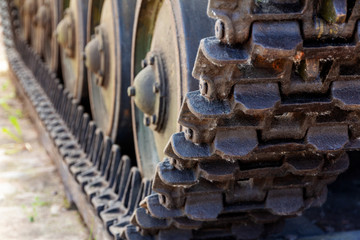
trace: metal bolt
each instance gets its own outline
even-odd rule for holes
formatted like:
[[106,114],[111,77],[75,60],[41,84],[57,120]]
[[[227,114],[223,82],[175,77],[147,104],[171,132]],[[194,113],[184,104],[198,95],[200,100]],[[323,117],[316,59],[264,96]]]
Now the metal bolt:
[[225,26],[223,22],[219,19],[216,21],[215,28],[215,34],[216,38],[220,40],[224,38],[225,34]]
[[17,10],[12,10],[11,12],[11,16],[13,16],[13,17],[18,15],[18,14]]
[[200,82],[200,86],[198,87],[200,87],[200,91],[202,95],[206,95],[208,91],[208,85],[206,81],[201,80]]
[[141,67],[144,68],[147,66],[147,61],[145,59],[141,61]]
[[158,93],[160,90],[160,84],[157,82],[153,84],[153,93]]
[[159,200],[160,204],[165,204],[166,202],[166,197],[164,195],[160,194],[159,195]]
[[157,120],[157,116],[156,115],[152,115],[151,120],[152,124],[156,124]]
[[86,53],[84,52],[82,52],[83,61],[86,61],[87,56],[86,58]]
[[128,86],[127,92],[129,97],[135,96],[136,92],[135,87],[131,86],[129,88]]
[[153,57],[152,55],[149,59],[149,63],[150,65],[154,65],[155,59],[154,55]]
[[185,131],[185,138],[188,140],[192,139],[193,135],[193,130],[189,128],[186,128]]
[[102,77],[104,77],[104,74],[102,70],[99,70],[97,74]]
[[146,116],[145,118],[144,116],[144,125],[146,126],[150,126],[151,122],[150,118]]
[[18,20],[14,20],[14,22],[13,23],[16,28],[20,26],[20,21]]

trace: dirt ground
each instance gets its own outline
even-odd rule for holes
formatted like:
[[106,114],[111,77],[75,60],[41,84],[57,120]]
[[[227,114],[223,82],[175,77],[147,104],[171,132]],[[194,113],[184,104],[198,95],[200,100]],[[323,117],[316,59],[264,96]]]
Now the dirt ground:
[[[0,45],[0,239],[5,240],[23,239],[40,240],[50,239],[73,240],[80,240],[91,239],[89,232],[84,225],[77,211],[70,207],[65,195],[64,189],[56,169],[54,165],[43,148],[39,143],[37,134],[34,127],[27,116],[26,109],[23,109],[20,101],[16,98],[14,89],[7,73],[8,69],[3,44]],[[0,42],[2,42],[0,33]]]

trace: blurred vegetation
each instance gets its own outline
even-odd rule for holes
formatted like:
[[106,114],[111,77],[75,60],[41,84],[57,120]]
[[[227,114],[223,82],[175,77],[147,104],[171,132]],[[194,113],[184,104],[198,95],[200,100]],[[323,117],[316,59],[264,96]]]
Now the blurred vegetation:
[[20,151],[25,150],[30,150],[31,146],[24,141],[23,132],[19,120],[24,117],[22,110],[15,107],[10,103],[16,96],[15,92],[11,85],[9,79],[0,85],[0,108],[8,117],[8,125],[1,127],[1,133],[12,141],[12,143],[0,145],[0,148],[5,150],[5,154],[14,154]]

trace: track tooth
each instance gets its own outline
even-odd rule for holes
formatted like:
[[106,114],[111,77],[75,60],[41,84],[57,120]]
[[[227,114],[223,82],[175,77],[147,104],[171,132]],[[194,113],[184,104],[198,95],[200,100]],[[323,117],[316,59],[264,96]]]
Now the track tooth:
[[171,159],[171,161],[176,163],[177,168],[181,169],[188,168],[193,168],[197,162],[196,160],[188,160],[182,159],[174,153],[171,141],[169,141],[165,148],[164,152],[169,159]]
[[107,136],[105,136],[104,139],[104,149],[99,158],[98,162],[96,163],[97,169],[101,174],[103,177],[105,174],[105,172],[109,163],[109,161],[113,144],[112,140]]
[[257,134],[254,129],[234,129],[236,130],[228,129],[218,129],[214,142],[215,152],[223,158],[226,159],[237,159],[245,156],[252,152],[258,145]]
[[309,128],[306,138],[307,139],[307,143],[312,145],[316,147],[320,151],[330,151],[339,150],[343,149],[345,145],[349,142],[348,130],[348,126],[344,125],[336,125],[334,126],[317,126]]
[[112,145],[111,151],[110,162],[106,170],[105,179],[109,182],[109,186],[110,188],[114,188],[116,179],[117,179],[117,173],[119,172],[120,162],[122,161],[121,157],[121,153],[120,148],[118,145]]
[[186,217],[181,217],[177,218],[173,218],[172,221],[172,225],[179,229],[183,229],[184,230],[189,229],[187,230],[197,229],[201,228],[202,224],[202,222],[200,221],[193,220]]
[[341,108],[348,110],[355,110],[359,108],[360,102],[360,83],[357,79],[353,81],[335,81],[333,84],[331,89],[333,98],[340,102]]
[[[120,236],[124,239],[133,240],[152,240],[154,239],[150,236],[143,236],[137,231],[136,227],[132,225],[127,225],[129,226],[126,226],[124,233]],[[115,238],[118,239],[120,238]]]
[[143,199],[146,201],[146,205],[148,210],[153,217],[160,219],[174,218],[181,217],[184,215],[181,210],[177,209],[168,209],[163,206],[159,201],[159,195],[155,194],[153,194]]
[[[110,233],[117,238],[120,236],[122,236],[124,232],[134,216],[132,213],[135,211],[135,208],[129,207],[125,212],[123,216],[118,216],[113,225],[112,224],[109,228]],[[135,206],[138,206],[141,199],[145,198],[148,194],[149,183],[151,183],[152,182],[146,179],[143,179],[139,190],[136,199]]]
[[84,150],[85,150],[86,142],[86,137],[89,130],[90,132],[90,116],[86,113],[84,113],[81,118],[81,128],[78,133],[79,144],[81,145]]
[[154,179],[153,186],[153,190],[158,193],[160,194],[160,203],[166,207],[167,208],[171,209],[176,208],[180,208],[184,205],[185,201],[185,192],[184,188],[181,188],[165,184],[160,178],[158,173],[156,173]]
[[234,90],[234,94],[235,102],[242,107],[239,108],[247,114],[259,114],[266,110],[270,110],[275,107],[275,105],[279,104],[281,100],[279,90],[278,84],[274,83],[268,83],[266,84],[262,83],[257,84],[236,84]]
[[318,173],[322,168],[324,164],[324,159],[322,156],[316,155],[311,156],[303,155],[293,155],[295,156],[291,156],[287,157],[285,161],[288,167],[290,172],[296,175],[312,175]]
[[90,126],[89,132],[87,140],[87,144],[86,148],[89,156],[91,161],[94,166],[97,161],[98,161],[99,157],[104,149],[104,137],[103,132],[99,129],[97,128],[95,124],[91,125],[93,126]]
[[[226,65],[235,64],[246,63],[249,57],[249,56],[246,50],[241,48],[234,48],[228,45],[221,44],[219,40],[214,37],[209,37],[201,40],[198,54],[197,58],[202,57],[206,59],[211,63],[215,65],[220,66],[224,65],[224,62]],[[195,78],[200,79],[201,73],[207,69],[211,70],[212,66],[198,65],[194,66],[193,74]],[[197,59],[196,62],[199,62],[199,60],[205,60],[203,59]]]
[[77,113],[78,101],[74,99],[71,102],[71,110],[68,122],[69,122],[68,127],[69,125],[69,130],[71,131],[72,135],[75,135],[75,131],[74,129],[77,122],[76,123],[77,117]]
[[69,167],[71,173],[76,177],[81,173],[85,171],[93,166],[92,161],[91,163],[87,157],[83,157],[85,158],[78,159],[73,165]]
[[157,172],[162,181],[166,184],[171,185],[176,185],[187,186],[185,187],[191,186],[197,183],[197,177],[194,171],[190,169],[180,170],[176,169],[170,162],[169,159],[165,159],[165,160],[159,163],[157,167]]
[[[159,230],[162,229],[166,229],[170,227],[170,224],[166,221],[167,220],[154,218],[149,215],[144,208],[139,208],[135,210],[134,215],[135,220],[137,225],[141,227],[142,229],[147,230],[151,230],[155,229]],[[134,220],[132,220],[132,223],[134,223]]]
[[[112,141],[108,142],[105,140],[105,148],[103,152],[102,153],[101,160],[103,167],[104,165],[103,170],[102,169],[97,177],[90,178],[85,182],[89,183],[84,186],[84,190],[88,197],[91,203],[91,199],[106,188],[111,186],[110,185],[108,176],[109,172],[112,167],[116,169],[113,162],[114,160],[112,156],[112,145],[113,147]],[[95,169],[99,171],[98,167]],[[80,178],[82,174],[78,177]],[[81,180],[84,181],[84,179]]]
[[235,172],[239,171],[239,167],[238,164],[226,161],[220,160],[216,160],[218,161],[203,161],[198,164],[198,170],[203,178],[204,178],[210,181],[217,181],[224,182],[229,181],[234,179]]
[[60,154],[64,157],[69,156],[70,152],[75,150],[77,149],[77,145],[75,141],[73,140],[69,141],[64,141],[64,142],[59,149]]
[[64,120],[64,121],[68,127],[69,129],[70,125],[70,121],[69,121],[71,116],[72,104],[72,96],[69,92],[66,96],[64,112],[64,115],[62,115]]
[[277,215],[284,216],[295,215],[302,211],[304,207],[303,195],[303,191],[304,190],[295,188],[293,189],[275,189],[269,190],[265,206],[268,209],[273,213]]
[[76,109],[76,113],[75,122],[73,126],[73,132],[76,139],[78,140],[79,144],[81,144],[80,141],[80,132],[81,132],[83,116],[84,112],[84,108],[82,106],[78,106]]
[[108,188],[106,188],[97,195],[92,198],[91,201],[92,204],[97,212],[98,215],[100,215],[100,212],[104,211],[111,201],[115,201],[117,197],[117,196],[112,189]]
[[107,141],[107,137],[104,138],[102,131],[98,128],[95,132],[95,146],[93,151],[91,155],[90,154],[91,167],[86,169],[82,169],[84,170],[76,176],[76,178],[80,185],[83,187],[89,183],[92,179],[96,179],[96,177],[99,177],[103,175],[101,171],[100,173],[100,168],[102,161],[107,162],[110,154],[111,148],[111,146],[109,146],[109,141]]
[[121,162],[119,166],[119,171],[117,171],[117,172],[114,189],[117,194],[118,192],[119,198],[120,199],[122,199],[124,195],[126,189],[127,181],[128,181],[131,170],[131,161],[129,157],[125,155],[121,158]]
[[79,184],[82,188],[83,189],[85,189],[85,186],[91,182],[91,181],[97,179],[99,176],[100,178],[100,173],[91,165],[89,168],[88,165],[86,169],[81,169],[84,170],[80,172],[76,177],[76,179]]
[[265,58],[272,59],[288,58],[296,55],[296,51],[301,49],[303,40],[300,32],[300,28],[298,22],[255,22],[252,27],[252,39],[251,43],[252,47],[252,51],[254,55],[257,54]]
[[137,206],[137,194],[139,193],[141,186],[141,176],[139,170],[134,166],[130,171],[128,178],[126,179],[126,183],[124,191],[122,194],[119,191],[119,198],[114,202],[110,203],[110,207],[99,214],[107,227],[108,227],[116,222],[118,218],[124,218],[124,216],[130,216],[133,212]]
[[142,181],[140,171],[135,167],[133,167],[130,172],[129,180],[126,187],[125,194],[126,198],[123,198],[124,205],[127,206],[127,210],[132,213],[135,209],[136,208],[138,203],[137,200],[137,195],[139,192],[141,187]]
[[60,111],[60,115],[66,124],[67,113],[68,115],[67,111],[69,106],[68,102],[69,98],[69,95],[70,93],[66,88],[62,97],[62,103],[61,103],[62,105]]
[[[257,208],[262,207],[262,202],[264,202],[266,195],[266,190],[263,189],[266,187],[265,181],[258,179],[251,178],[247,180],[238,180],[236,185],[235,183],[233,189],[229,189],[225,194],[225,199],[226,203],[230,204],[234,203],[241,202],[239,209],[235,208],[230,208],[226,211],[234,210],[242,212],[245,210],[250,211],[253,207],[256,210],[260,210]],[[253,203],[249,204],[246,203]]]
[[65,162],[68,166],[69,168],[75,164],[82,158],[84,157],[82,151],[78,149],[77,151],[72,152],[72,154],[67,156],[64,158]]
[[92,121],[90,121],[86,131],[84,141],[85,145],[83,146],[84,150],[87,155],[92,156],[93,150],[94,152],[93,143],[96,141],[92,139],[96,138],[95,137],[95,133],[97,128],[96,124]]
[[187,160],[196,160],[194,159],[202,158],[211,157],[211,150],[209,145],[205,144],[198,145],[190,141],[187,141],[183,132],[178,133],[174,134],[171,138],[171,142],[173,149],[173,151],[178,157],[179,158]]
[[105,190],[108,186],[108,182],[102,177],[100,176],[99,176],[89,179],[88,185],[87,183],[84,187],[84,191],[88,197],[89,201],[91,202],[92,199],[101,192],[105,191]]
[[152,181],[148,179],[144,178],[143,177],[141,184],[140,189],[137,195],[135,207],[136,208],[140,206],[142,206],[143,203],[145,203],[145,198],[151,194],[151,189]]
[[59,84],[57,87],[57,95],[55,105],[55,107],[58,113],[60,114],[60,110],[62,106],[62,100],[64,92],[64,88],[62,84]]
[[60,124],[58,120],[58,115],[54,112],[50,114],[47,119],[44,120],[44,123],[49,133],[50,131],[51,133],[52,128],[59,125]]
[[49,92],[49,97],[54,107],[55,105],[58,93],[58,88],[57,88],[60,83],[60,79],[56,78],[55,80],[50,82],[49,87],[50,88],[48,92]]
[[63,92],[63,85],[59,83],[56,88],[54,102],[53,101],[54,106],[58,113],[59,113],[60,108],[61,104],[61,99]]
[[222,191],[214,186],[214,185],[208,182],[203,182],[202,184],[194,186],[187,191],[187,195],[185,205],[184,212],[186,216],[193,220],[202,221],[211,221],[216,220],[218,216],[224,209],[223,204],[223,200]]
[[107,229],[110,229],[111,226],[117,222],[120,217],[123,219],[126,213],[126,209],[122,204],[120,201],[116,201],[112,203],[111,204],[108,208],[107,207],[104,211],[100,212],[100,216],[103,222]]
[[54,127],[53,128],[51,132],[50,131],[50,135],[53,139],[57,139],[56,138],[57,135],[65,132],[66,130],[66,128],[62,125],[58,125]]
[[208,118],[214,118],[218,116],[219,115],[223,115],[230,114],[231,112],[231,104],[226,100],[218,100],[210,101],[206,98],[201,95],[199,91],[195,91],[191,92],[188,92],[185,99],[188,109],[197,117],[201,119]]

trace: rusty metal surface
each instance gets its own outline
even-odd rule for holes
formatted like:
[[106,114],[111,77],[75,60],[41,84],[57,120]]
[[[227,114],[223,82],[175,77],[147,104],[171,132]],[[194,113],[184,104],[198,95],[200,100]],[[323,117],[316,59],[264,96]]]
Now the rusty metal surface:
[[49,104],[35,86],[30,84],[17,61],[10,57],[14,70],[24,82],[35,107],[74,177],[100,216],[109,232],[116,238],[137,239],[254,239],[263,238],[280,228],[285,217],[298,215],[311,206],[321,205],[326,200],[327,186],[349,167],[349,160],[346,151],[359,150],[358,107],[360,100],[357,78],[358,33],[356,23],[359,9],[358,1],[241,1],[210,0],[208,14],[217,19],[214,36],[201,41],[193,74],[199,81],[199,91],[189,92],[185,97],[180,113],[179,121],[184,131],[173,135],[165,149],[167,157],[157,167],[151,192],[149,180],[142,179],[139,170],[131,166],[129,157],[122,157],[118,147],[98,129],[81,107],[45,67],[35,53],[18,38],[15,46],[50,98]]
[[78,1],[70,0],[68,8],[64,9],[63,17],[57,26],[55,32],[57,41],[60,47],[60,59],[62,74],[65,86],[74,98],[78,100],[79,102],[86,99],[88,95],[87,86],[87,77],[84,62],[83,52],[86,42],[87,18],[88,0],[84,1]]
[[88,29],[87,33],[88,43],[85,48],[85,62],[88,72],[89,97],[92,115],[99,128],[101,128],[105,134],[111,137],[114,141],[122,146],[124,151],[130,154],[133,149],[132,139],[131,114],[130,100],[127,95],[127,88],[130,84],[131,44],[135,1],[114,1],[116,0],[96,1],[94,0],[89,3],[90,10],[88,14]]
[[207,0],[189,1],[184,0],[176,1],[153,1],[137,1],[135,16],[132,56],[132,88],[129,89],[129,93],[132,98],[132,112],[134,140],[138,165],[143,175],[149,178],[153,178],[157,163],[162,160],[164,155],[163,151],[171,135],[175,132],[180,131],[180,127],[177,121],[178,113],[183,99],[187,92],[197,88],[197,82],[191,75],[192,66],[195,60],[198,42],[204,37],[213,35],[212,20],[206,16]]
[[[179,121],[186,131],[172,135],[165,152],[168,157],[158,165],[153,187],[157,195],[148,197],[142,209],[138,209],[132,223],[141,228],[143,234],[159,234],[171,228],[190,229],[194,232],[206,229],[206,225],[216,220],[219,225],[222,217],[230,215],[232,220],[221,224],[224,229],[232,229],[228,234],[239,239],[258,239],[262,233],[266,234],[265,223],[277,222],[283,216],[299,215],[308,207],[321,205],[326,199],[327,185],[348,168],[349,160],[346,151],[357,150],[360,97],[356,70],[358,46],[358,31],[356,23],[359,17],[359,1],[235,1],[209,0],[208,15],[218,20],[215,25],[215,37],[204,38],[201,42],[192,75],[199,80],[199,90],[187,94],[180,112]],[[187,226],[178,226],[174,220],[179,217],[188,220]],[[150,210],[160,204],[168,210],[160,213]],[[158,198],[160,202],[153,202],[152,198]]]
[[[61,160],[59,169],[65,177],[66,182],[73,193],[89,227],[92,228],[97,238],[102,239],[116,238],[129,222],[131,214],[145,196],[149,195],[151,190],[151,181],[141,177],[139,170],[131,165],[131,160],[127,156],[122,154],[119,147],[103,134],[93,121],[89,121],[89,116],[74,98],[69,93],[36,53],[22,40],[16,37],[20,34],[18,29],[15,29],[15,40],[12,34],[11,22],[2,21],[6,34],[7,53],[12,72],[22,86],[25,95],[31,103],[40,120],[39,126],[48,130],[46,138],[51,149],[58,149],[52,153],[56,158]],[[7,8],[6,3],[1,5],[2,15]],[[93,210],[88,206],[93,205]]]

